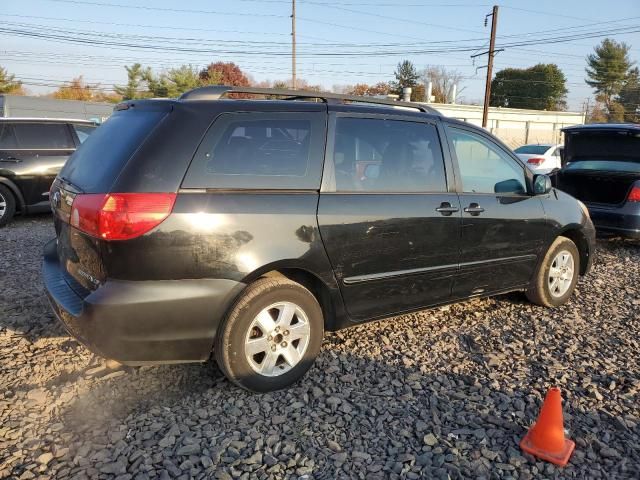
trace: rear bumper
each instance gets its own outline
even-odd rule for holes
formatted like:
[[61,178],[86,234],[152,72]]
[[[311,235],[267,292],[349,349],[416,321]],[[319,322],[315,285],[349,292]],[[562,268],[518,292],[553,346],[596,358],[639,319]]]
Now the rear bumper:
[[586,204],[593,222],[598,232],[607,233],[633,238],[640,238],[640,202],[628,202],[621,206],[606,206],[590,204]]
[[69,333],[88,348],[101,356],[131,365],[204,361],[209,357],[218,325],[227,309],[245,285],[231,280],[219,279],[205,279],[142,281],[109,280],[84,298],[78,295],[68,284],[59,263],[54,239],[44,247],[43,279],[52,308]]

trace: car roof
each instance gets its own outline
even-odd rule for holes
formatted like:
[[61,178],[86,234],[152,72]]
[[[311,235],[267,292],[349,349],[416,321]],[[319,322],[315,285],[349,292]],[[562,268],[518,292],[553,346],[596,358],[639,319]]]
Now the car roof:
[[629,131],[640,132],[640,125],[636,124],[626,123],[595,123],[591,124],[577,125],[563,128],[562,131],[567,132],[589,131],[593,131],[597,130],[602,131]]
[[89,125],[96,125],[98,124],[94,121],[83,119],[61,118],[53,118],[45,117],[47,118],[37,117],[0,117],[0,122],[19,122],[42,123],[85,123]]

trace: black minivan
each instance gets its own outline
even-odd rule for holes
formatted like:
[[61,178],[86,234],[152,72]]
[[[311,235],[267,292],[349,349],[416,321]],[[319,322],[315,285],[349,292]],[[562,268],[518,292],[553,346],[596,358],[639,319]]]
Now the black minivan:
[[[100,355],[129,365],[206,361],[213,352],[222,371],[235,383],[252,391],[269,391],[290,385],[307,371],[320,351],[324,331],[460,300],[518,290],[525,291],[530,301],[553,308],[568,301],[579,276],[588,273],[594,257],[594,229],[584,204],[553,188],[547,175],[534,176],[509,149],[481,128],[440,116],[430,108],[416,104],[312,92],[225,87],[203,87],[174,100],[132,100],[117,106],[114,115],[73,154],[53,185],[51,197],[57,237],[45,246],[43,276],[53,308],[72,336]],[[220,98],[236,93],[262,95],[264,99]]]

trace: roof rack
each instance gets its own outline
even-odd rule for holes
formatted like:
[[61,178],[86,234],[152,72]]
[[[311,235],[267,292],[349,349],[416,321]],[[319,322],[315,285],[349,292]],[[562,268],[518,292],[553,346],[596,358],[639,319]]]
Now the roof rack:
[[319,99],[327,103],[340,103],[349,102],[411,108],[427,113],[441,115],[437,110],[429,106],[408,102],[398,101],[373,97],[369,97],[300,90],[263,88],[253,87],[242,87],[216,85],[197,88],[184,93],[178,98],[181,100],[218,100],[222,97],[230,93],[241,93],[280,96],[287,100],[310,99]]

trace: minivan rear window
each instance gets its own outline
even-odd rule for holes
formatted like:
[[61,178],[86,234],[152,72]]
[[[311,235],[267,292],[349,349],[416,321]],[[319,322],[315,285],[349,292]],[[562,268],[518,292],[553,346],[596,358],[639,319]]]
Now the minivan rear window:
[[168,112],[165,111],[130,108],[130,109],[115,112],[107,121],[95,130],[69,159],[60,173],[60,177],[78,187],[87,193],[100,193],[107,192],[131,156],[155,127],[156,127]]

